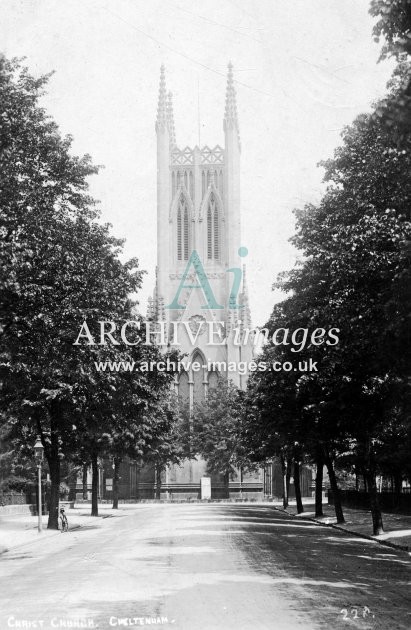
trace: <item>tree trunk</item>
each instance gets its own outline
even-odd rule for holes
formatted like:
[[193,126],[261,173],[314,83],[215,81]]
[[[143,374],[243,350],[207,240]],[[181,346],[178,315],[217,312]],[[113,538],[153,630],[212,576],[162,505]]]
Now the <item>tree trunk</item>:
[[160,500],[161,496],[161,469],[160,465],[156,465],[155,468],[156,483],[155,498],[159,500]]
[[300,476],[300,464],[296,459],[294,462],[294,482],[296,499],[297,513],[300,514],[304,512],[302,501],[301,493]]
[[286,488],[287,502],[289,501],[290,493],[290,482],[292,470],[292,458],[288,457],[287,458],[287,462],[286,483]]
[[93,453],[91,458],[92,470],[92,497],[91,512],[91,516],[98,516],[98,485],[99,479],[98,462],[97,453]]
[[383,526],[382,515],[379,504],[377,488],[375,472],[371,470],[367,474],[367,482],[370,505],[373,527],[373,535],[378,535],[384,532]]
[[140,491],[139,487],[140,479],[140,467],[137,463],[136,468],[136,500],[139,501],[140,499]]
[[396,472],[394,476],[394,488],[395,492],[394,501],[394,507],[398,509],[400,506],[401,501],[402,481],[402,477],[401,473]]
[[322,500],[323,471],[323,465],[324,465],[322,457],[319,453],[317,456],[316,467],[315,493],[315,517],[323,517]]
[[364,492],[368,492],[368,490],[366,474],[364,472],[363,476],[364,488]]
[[88,470],[88,466],[85,462],[83,465],[82,472],[82,492],[83,500],[87,501],[88,499],[88,489],[87,482]]
[[50,491],[49,512],[47,529],[58,529],[58,513],[60,493],[60,462],[58,448],[58,435],[56,430],[52,428],[51,433],[51,443],[46,452],[50,475],[51,485]]
[[382,515],[379,504],[376,480],[376,473],[373,449],[371,443],[371,439],[368,437],[365,450],[366,455],[365,464],[365,474],[368,490],[369,499],[373,526],[373,535],[378,535],[384,532],[383,528]]
[[282,475],[283,481],[283,508],[286,509],[288,508],[288,486],[287,481],[288,471],[287,460],[284,456],[282,453],[280,458],[281,460]]
[[119,471],[121,462],[121,458],[114,458],[114,465],[113,488],[113,504],[112,508],[114,509],[118,509],[119,491]]
[[230,473],[228,472],[224,474],[225,493],[227,499],[229,499],[229,491]]
[[331,457],[328,454],[325,461],[330,481],[331,489],[333,495],[334,507],[337,520],[337,523],[344,523],[345,521],[342,508],[340,491],[338,485],[333,464]]

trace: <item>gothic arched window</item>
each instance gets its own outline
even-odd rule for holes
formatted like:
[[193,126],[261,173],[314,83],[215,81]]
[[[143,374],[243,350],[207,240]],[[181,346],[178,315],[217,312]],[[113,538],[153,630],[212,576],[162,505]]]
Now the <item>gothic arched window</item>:
[[207,257],[209,260],[212,259],[213,255],[212,248],[212,214],[211,209],[209,204],[207,211]]
[[179,379],[178,390],[178,396],[180,404],[184,406],[189,405],[189,381],[187,373],[183,371],[180,375]]
[[194,201],[194,183],[193,174],[191,170],[189,173],[189,193],[192,201],[193,199]]
[[181,207],[178,208],[177,217],[177,256],[178,260],[182,260],[182,224]]
[[177,213],[177,260],[188,260],[189,256],[190,242],[190,226],[189,213],[186,201],[183,194],[180,197]]
[[205,398],[205,371],[204,367],[205,360],[203,356],[198,352],[193,355],[192,363],[197,363],[202,366],[200,370],[193,371],[193,403],[196,404],[202,402]]
[[207,257],[209,260],[213,259],[218,260],[220,257],[220,234],[219,215],[219,211],[214,194],[212,193],[209,200],[207,211]]
[[213,236],[214,238],[214,257],[215,259],[219,259],[220,254],[219,249],[220,249],[219,244],[219,215],[217,205],[215,205],[214,208],[213,224],[214,232]]
[[208,386],[209,390],[217,387],[218,385],[218,373],[215,371],[210,371],[208,375]]
[[184,213],[184,246],[183,248],[184,260],[188,260],[189,254],[189,222],[187,206],[185,204]]

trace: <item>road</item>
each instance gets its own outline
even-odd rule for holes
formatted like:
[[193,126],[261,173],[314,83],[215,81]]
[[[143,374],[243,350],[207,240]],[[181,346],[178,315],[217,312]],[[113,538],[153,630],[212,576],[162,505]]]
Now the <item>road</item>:
[[309,521],[290,517],[268,505],[260,504],[145,504],[119,511],[119,516],[104,520],[101,530],[90,516],[90,526],[10,551],[0,556],[0,628],[28,628],[97,627],[101,629],[150,626],[187,630],[244,629],[308,630],[350,628],[391,630],[411,628],[410,591],[410,555]]

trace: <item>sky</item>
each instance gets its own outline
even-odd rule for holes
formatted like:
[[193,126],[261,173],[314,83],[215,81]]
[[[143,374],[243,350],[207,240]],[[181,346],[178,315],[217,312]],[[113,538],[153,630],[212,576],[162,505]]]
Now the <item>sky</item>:
[[89,181],[92,195],[101,201],[102,220],[112,223],[114,235],[126,238],[125,255],[139,257],[141,268],[147,270],[139,300],[144,315],[148,296],[153,292],[156,258],[156,146],[155,125],[160,65],[165,63],[167,88],[173,92],[177,143],[180,148],[198,143],[199,127],[201,145],[224,144],[223,121],[227,64],[233,62],[242,147],[241,182],[242,244],[248,248],[247,274],[254,325],[264,325],[275,302],[285,297],[271,288],[279,272],[292,268],[299,254],[289,242],[295,226],[293,209],[320,200],[324,187],[319,161],[330,157],[341,142],[340,131],[384,93],[392,68],[389,62],[377,63],[381,46],[372,40],[373,19],[368,15],[369,0],[63,0],[2,0],[0,7],[0,49],[8,56],[25,56],[28,67],[35,76],[54,71],[42,103],[57,122],[63,134],[74,135],[73,153],[90,153],[94,162],[105,167]]

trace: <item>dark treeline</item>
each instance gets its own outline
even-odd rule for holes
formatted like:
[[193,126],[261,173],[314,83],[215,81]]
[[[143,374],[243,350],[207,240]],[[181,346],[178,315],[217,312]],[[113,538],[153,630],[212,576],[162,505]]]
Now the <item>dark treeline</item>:
[[244,440],[253,445],[255,458],[261,461],[276,454],[281,457],[286,478],[292,465],[296,472],[303,461],[315,462],[317,469],[316,514],[321,515],[321,491],[323,468],[327,468],[338,521],[344,521],[336,472],[344,471],[362,479],[369,495],[374,534],[380,533],[383,528],[376,483],[376,474],[393,477],[397,491],[401,489],[402,479],[411,477],[411,428],[409,412],[410,388],[410,330],[411,154],[411,63],[411,5],[407,0],[387,1],[374,0],[370,12],[379,19],[374,29],[375,38],[386,37],[381,57],[393,56],[398,61],[384,99],[375,104],[370,112],[359,116],[342,134],[342,143],[332,158],[321,164],[325,171],[326,192],[318,205],[309,204],[296,211],[296,233],[292,241],[301,254],[301,261],[292,271],[282,274],[275,286],[286,292],[286,300],[275,306],[267,326],[272,331],[279,328],[319,330],[337,326],[340,340],[336,346],[311,343],[298,353],[290,346],[266,345],[262,360],[298,363],[310,359],[317,362],[318,372],[257,372],[250,378],[248,390],[248,425]]

